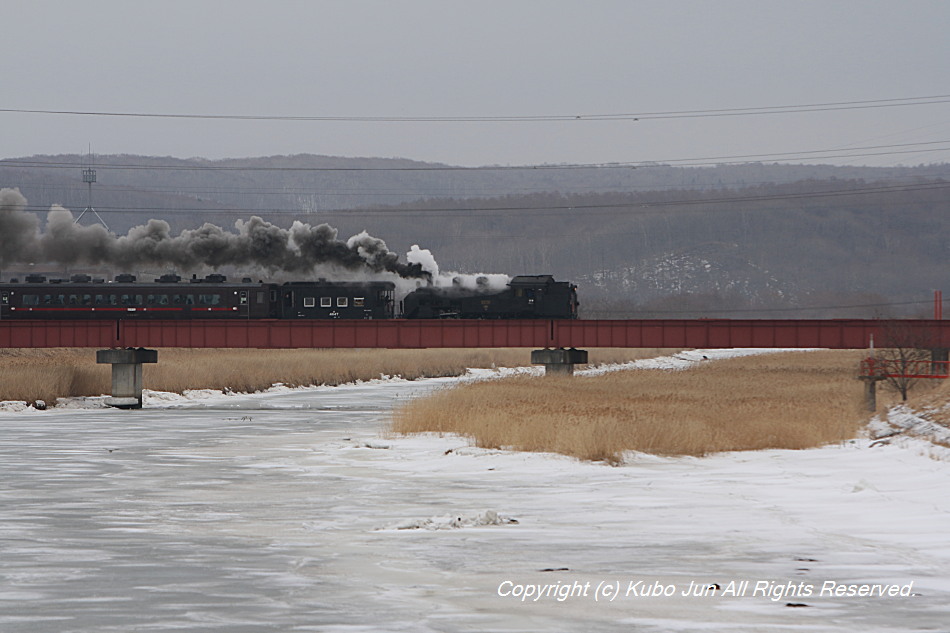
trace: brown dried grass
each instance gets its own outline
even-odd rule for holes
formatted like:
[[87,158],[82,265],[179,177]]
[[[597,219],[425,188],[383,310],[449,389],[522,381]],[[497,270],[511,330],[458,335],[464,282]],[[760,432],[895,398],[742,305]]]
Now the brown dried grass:
[[820,351],[774,354],[715,361],[684,371],[630,370],[591,377],[521,377],[463,385],[412,401],[395,411],[392,430],[397,433],[450,433],[470,436],[479,447],[556,452],[587,460],[621,461],[625,450],[667,455],[701,455],[723,451],[769,449],[804,449],[854,437],[867,415],[862,409],[862,386],[855,378],[861,352]]
[[[432,349],[410,350],[323,349],[319,350],[159,349],[159,363],[144,366],[143,378],[146,388],[180,393],[190,389],[213,389],[249,392],[265,389],[278,382],[290,386],[331,385],[378,378],[382,375],[401,376],[408,379],[460,375],[469,367],[495,367],[527,365],[531,359],[529,349]],[[94,349],[0,349],[0,400],[45,401],[52,404],[59,397],[101,395],[109,392],[111,387],[110,366],[96,364]],[[590,351],[592,363],[618,362],[657,355],[661,350],[603,349]]]

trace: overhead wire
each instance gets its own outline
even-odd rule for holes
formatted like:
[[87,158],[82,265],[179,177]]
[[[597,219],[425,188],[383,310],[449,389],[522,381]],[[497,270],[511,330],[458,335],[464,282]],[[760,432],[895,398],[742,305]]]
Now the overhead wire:
[[950,94],[882,99],[731,108],[632,112],[620,113],[583,113],[540,115],[437,116],[392,116],[274,115],[258,115],[105,111],[93,110],[65,110],[18,108],[0,108],[0,113],[136,118],[258,121],[289,121],[381,123],[481,123],[599,121],[635,121],[653,119],[664,119],[782,114],[805,112],[883,108],[939,104],[950,102]]

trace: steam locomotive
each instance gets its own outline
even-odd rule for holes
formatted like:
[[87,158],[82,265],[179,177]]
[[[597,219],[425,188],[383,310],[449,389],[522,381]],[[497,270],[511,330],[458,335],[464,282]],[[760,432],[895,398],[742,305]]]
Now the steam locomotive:
[[282,283],[267,283],[246,278],[239,282],[229,282],[224,275],[215,274],[183,281],[179,275],[163,275],[152,282],[139,282],[134,275],[120,274],[112,282],[77,273],[68,279],[51,279],[38,275],[27,275],[23,283],[13,278],[7,283],[0,282],[0,319],[234,319],[438,319],[442,318],[489,319],[576,319],[578,304],[575,284],[556,281],[551,275],[515,276],[505,289],[493,291],[484,286],[475,288],[426,286],[414,290],[397,303],[394,283],[381,281],[353,282],[319,280]]

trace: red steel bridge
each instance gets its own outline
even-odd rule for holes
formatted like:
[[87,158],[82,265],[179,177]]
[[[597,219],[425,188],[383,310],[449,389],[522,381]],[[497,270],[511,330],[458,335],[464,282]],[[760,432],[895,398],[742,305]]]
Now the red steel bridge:
[[97,348],[183,347],[188,348],[254,348],[277,349],[308,348],[493,348],[498,347],[567,348],[625,347],[630,348],[803,348],[866,349],[873,343],[886,347],[889,333],[898,328],[921,342],[926,339],[928,348],[950,348],[950,320],[906,320],[888,321],[869,319],[800,320],[736,320],[732,319],[658,320],[358,320],[196,320],[188,321],[130,320],[96,321],[12,320],[0,321],[0,348],[90,347]]

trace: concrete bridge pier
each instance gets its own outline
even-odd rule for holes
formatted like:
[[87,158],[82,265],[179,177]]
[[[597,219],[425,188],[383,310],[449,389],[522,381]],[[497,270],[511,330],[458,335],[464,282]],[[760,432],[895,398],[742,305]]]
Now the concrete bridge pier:
[[864,384],[864,398],[867,411],[873,413],[877,411],[876,396],[876,387],[878,382],[885,379],[885,378],[881,376],[865,375],[867,376],[859,376],[859,378]]
[[533,350],[531,353],[531,363],[544,365],[545,369],[545,375],[565,375],[570,376],[574,374],[574,364],[584,364],[588,363],[588,354],[587,350],[580,350],[573,348],[560,348],[556,349],[549,349]]
[[157,363],[157,350],[128,348],[126,349],[116,349],[98,350],[96,354],[97,364],[112,364],[112,383],[111,396],[104,401],[106,405],[118,408],[131,409],[142,409],[142,391],[143,387],[142,370],[142,363]]

